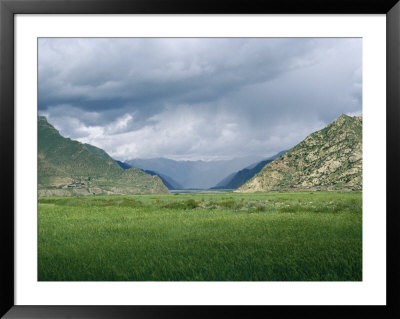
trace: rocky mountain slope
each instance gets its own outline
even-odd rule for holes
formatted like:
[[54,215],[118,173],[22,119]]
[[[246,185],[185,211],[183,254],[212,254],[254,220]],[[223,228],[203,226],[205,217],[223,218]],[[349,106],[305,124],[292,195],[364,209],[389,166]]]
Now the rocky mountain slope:
[[94,146],[62,137],[59,133],[43,116],[38,116],[38,192],[39,196],[50,196],[55,195],[59,196],[105,194],[135,194],[158,193],[169,193],[168,189],[157,176],[152,176],[138,169],[133,169],[124,170],[104,151]]
[[355,117],[342,115],[322,130],[310,134],[307,138],[283,155],[267,165],[256,175],[246,183],[236,190],[236,192],[246,192],[294,190],[362,190],[362,115]]

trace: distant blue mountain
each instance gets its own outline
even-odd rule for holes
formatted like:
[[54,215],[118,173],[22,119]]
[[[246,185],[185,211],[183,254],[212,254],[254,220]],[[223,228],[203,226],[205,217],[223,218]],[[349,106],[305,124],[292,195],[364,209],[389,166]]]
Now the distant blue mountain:
[[269,158],[259,162],[253,164],[235,173],[230,174],[215,186],[210,189],[235,189],[241,186],[250,179],[263,169],[264,166],[284,154],[287,151],[282,151],[277,154]]
[[[148,174],[153,176],[155,175],[159,177],[167,188],[170,190],[172,190],[183,189],[183,188],[180,184],[170,177],[163,174],[160,174],[154,171],[150,170],[145,170],[141,169]],[[114,161],[122,168],[126,170],[127,169],[132,168],[132,166],[124,162],[123,162],[116,160]]]
[[138,159],[129,160],[124,163],[136,168],[153,171],[171,178],[184,187],[181,189],[208,189],[216,184],[226,176],[263,159],[263,157],[257,156],[246,156],[248,157],[237,158],[226,160],[218,160],[208,161],[198,160],[194,161],[186,160],[180,160],[180,161],[164,158]]

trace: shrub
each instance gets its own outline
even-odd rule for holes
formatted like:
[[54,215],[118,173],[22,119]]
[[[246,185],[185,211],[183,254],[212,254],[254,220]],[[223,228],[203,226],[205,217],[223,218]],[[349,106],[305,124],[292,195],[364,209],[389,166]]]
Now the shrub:
[[235,205],[235,201],[231,200],[226,200],[228,201],[221,201],[219,204],[220,207],[227,208],[233,208]]
[[175,202],[167,203],[161,207],[164,207],[162,208],[177,209],[185,209],[185,210],[189,209],[193,209],[197,207],[199,203],[194,200],[195,199],[190,199],[188,200],[179,202]]
[[265,206],[258,205],[257,207],[256,205],[255,211],[258,212],[262,212],[266,211],[266,210]]
[[198,205],[198,204],[194,199],[190,199],[186,201],[185,204],[185,209],[193,209],[197,207]]

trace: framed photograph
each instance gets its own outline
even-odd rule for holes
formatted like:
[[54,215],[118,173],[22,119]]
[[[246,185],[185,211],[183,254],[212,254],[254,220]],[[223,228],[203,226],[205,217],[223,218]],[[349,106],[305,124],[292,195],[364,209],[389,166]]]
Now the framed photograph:
[[347,317],[370,313],[383,318],[398,315],[396,246],[398,242],[395,194],[398,162],[400,5],[397,1],[350,1],[342,6],[334,2],[295,1],[225,5],[205,2],[163,1],[1,1],[1,104],[3,209],[1,214],[3,239],[1,314],[6,318],[37,318],[226,317],[238,312],[246,316],[327,315]]

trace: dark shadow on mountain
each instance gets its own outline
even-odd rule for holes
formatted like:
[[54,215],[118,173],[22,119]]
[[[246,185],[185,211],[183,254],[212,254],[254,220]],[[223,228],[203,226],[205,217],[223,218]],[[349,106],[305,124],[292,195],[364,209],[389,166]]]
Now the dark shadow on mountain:
[[277,154],[269,158],[259,162],[251,165],[237,172],[230,174],[215,186],[209,189],[235,189],[241,186],[250,179],[262,170],[265,165],[271,162],[285,153],[287,151],[282,151]]

